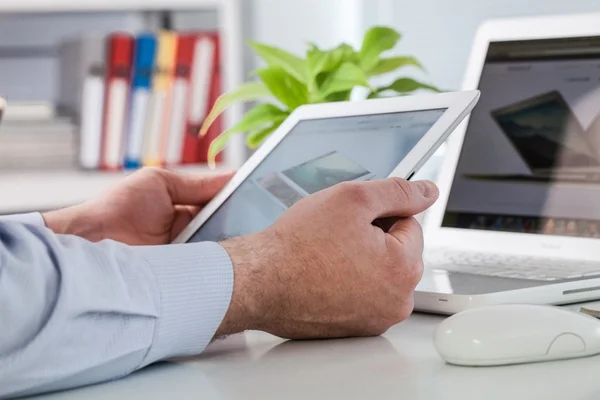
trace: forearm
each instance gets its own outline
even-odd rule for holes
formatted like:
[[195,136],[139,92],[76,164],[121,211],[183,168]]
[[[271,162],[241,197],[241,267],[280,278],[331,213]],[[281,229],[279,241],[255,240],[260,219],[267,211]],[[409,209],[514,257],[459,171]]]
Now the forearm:
[[215,243],[145,247],[131,247],[109,241],[94,244],[78,237],[56,235],[46,228],[0,221],[0,326],[4,327],[0,342],[0,396],[23,395],[74,387],[117,378],[158,360],[200,353],[212,339],[229,306],[233,282],[233,271],[227,252]]

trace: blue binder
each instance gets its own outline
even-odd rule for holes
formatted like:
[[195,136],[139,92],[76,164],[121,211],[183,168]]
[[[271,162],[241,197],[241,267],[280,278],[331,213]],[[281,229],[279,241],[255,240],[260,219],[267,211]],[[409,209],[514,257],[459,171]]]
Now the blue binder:
[[136,39],[136,45],[132,86],[131,102],[129,112],[129,120],[127,138],[127,144],[125,158],[125,168],[130,169],[139,168],[142,164],[142,150],[144,139],[146,117],[151,89],[151,85],[154,69],[156,46],[156,39],[154,34],[150,33],[145,33],[139,35]]

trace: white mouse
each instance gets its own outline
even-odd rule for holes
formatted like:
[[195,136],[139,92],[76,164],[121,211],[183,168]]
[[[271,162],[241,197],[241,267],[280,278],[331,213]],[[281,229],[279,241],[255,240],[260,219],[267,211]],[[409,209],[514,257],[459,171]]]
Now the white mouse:
[[574,358],[600,354],[600,321],[590,316],[558,307],[535,305],[498,305],[472,309],[454,315],[444,320],[436,330],[434,338],[435,347],[443,359],[450,364],[466,366],[486,366],[516,364]]

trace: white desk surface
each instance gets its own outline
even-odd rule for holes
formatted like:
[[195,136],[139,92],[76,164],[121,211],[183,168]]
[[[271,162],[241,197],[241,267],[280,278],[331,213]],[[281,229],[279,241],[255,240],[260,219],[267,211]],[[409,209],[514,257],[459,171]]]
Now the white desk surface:
[[600,356],[572,360],[504,367],[466,368],[447,365],[440,359],[433,346],[432,336],[436,327],[443,317],[423,314],[415,314],[406,321],[393,328],[382,337],[323,341],[287,342],[264,333],[250,332],[215,343],[202,356],[181,362],[156,365],[136,373],[122,380],[43,397],[51,400],[74,399],[179,399],[226,400],[232,399],[315,400],[357,399],[434,400],[454,399],[466,400],[525,399],[600,400]]

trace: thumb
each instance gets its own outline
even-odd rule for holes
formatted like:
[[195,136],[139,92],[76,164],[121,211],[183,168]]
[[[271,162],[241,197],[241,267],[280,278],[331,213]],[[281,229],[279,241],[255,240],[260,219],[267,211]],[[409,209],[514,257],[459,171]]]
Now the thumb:
[[381,218],[394,217],[410,217],[419,214],[427,209],[434,204],[438,197],[439,193],[437,188],[434,183],[427,181],[418,181],[412,182],[397,178],[389,178],[384,180],[365,182],[362,197],[366,203],[366,210],[371,221]]
[[161,174],[173,204],[180,205],[198,205],[206,203],[212,199],[225,185],[233,176],[233,172],[229,172],[215,175],[200,175],[179,173],[167,170],[162,170]]

